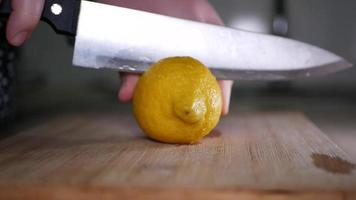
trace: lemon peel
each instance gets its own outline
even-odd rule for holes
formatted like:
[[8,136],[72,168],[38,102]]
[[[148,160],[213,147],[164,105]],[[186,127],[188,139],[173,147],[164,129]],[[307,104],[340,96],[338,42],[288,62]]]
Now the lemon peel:
[[216,79],[207,67],[197,60],[190,57],[171,57],[162,60],[152,65],[141,77],[136,85],[133,102],[133,109],[136,120],[143,131],[151,138],[158,141],[169,143],[187,144],[196,143],[209,133],[217,124],[220,118],[222,103],[221,91]]

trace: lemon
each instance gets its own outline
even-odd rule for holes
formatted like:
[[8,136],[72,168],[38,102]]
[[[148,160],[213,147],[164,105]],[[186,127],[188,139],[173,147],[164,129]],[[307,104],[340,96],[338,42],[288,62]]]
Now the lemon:
[[149,137],[155,140],[167,143],[189,144],[197,142],[209,133],[217,124],[220,118],[222,106],[222,98],[220,88],[215,77],[212,74],[204,65],[197,60],[190,57],[171,57],[162,60],[152,65],[140,78],[135,89],[133,101],[133,106],[135,118],[142,129]]

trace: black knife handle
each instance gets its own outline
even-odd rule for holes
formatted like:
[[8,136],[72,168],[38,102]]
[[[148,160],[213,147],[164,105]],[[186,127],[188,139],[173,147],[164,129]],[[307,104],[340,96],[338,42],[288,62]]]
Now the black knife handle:
[[[54,30],[58,33],[70,35],[75,35],[76,33],[77,26],[80,9],[81,0],[45,0],[45,4],[41,18],[41,20],[46,22],[51,25]],[[11,4],[11,0],[2,0],[0,4],[0,15],[8,16],[12,12]]]

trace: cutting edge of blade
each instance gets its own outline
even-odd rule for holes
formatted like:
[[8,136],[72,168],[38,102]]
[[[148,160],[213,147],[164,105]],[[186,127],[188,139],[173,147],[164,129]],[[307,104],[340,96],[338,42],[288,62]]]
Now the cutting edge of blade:
[[305,78],[315,77],[322,76],[334,73],[343,70],[350,68],[354,65],[353,64],[344,59],[339,60],[339,61],[311,68],[307,68],[294,70],[243,70],[219,69],[211,69],[212,73],[219,79],[230,80],[251,80],[272,81],[276,81],[291,80]]

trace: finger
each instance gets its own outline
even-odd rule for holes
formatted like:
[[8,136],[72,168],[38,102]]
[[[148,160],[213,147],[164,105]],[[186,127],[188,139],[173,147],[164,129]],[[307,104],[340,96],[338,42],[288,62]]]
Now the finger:
[[223,115],[227,115],[229,112],[230,100],[232,87],[233,85],[233,81],[227,80],[220,80],[219,83],[221,90],[223,99],[222,114]]
[[217,12],[211,4],[206,0],[197,0],[196,2],[195,11],[197,14],[197,20],[203,22],[218,25],[224,25],[224,23],[223,21]]
[[118,93],[118,97],[120,101],[127,102],[131,100],[133,96],[134,92],[134,90],[139,79],[139,75],[133,74],[126,74],[120,73],[121,81],[121,85]]
[[10,16],[8,21],[7,28],[7,38],[10,43],[15,46],[21,45],[31,34],[34,29],[37,25],[40,19],[44,4],[44,0],[12,0],[12,7],[13,11]]

